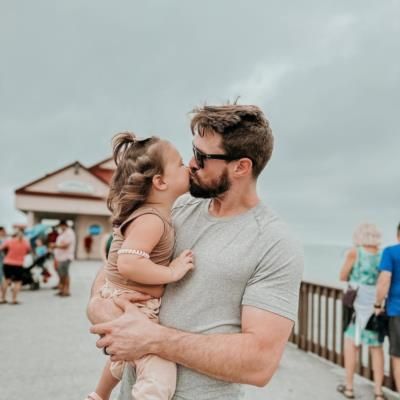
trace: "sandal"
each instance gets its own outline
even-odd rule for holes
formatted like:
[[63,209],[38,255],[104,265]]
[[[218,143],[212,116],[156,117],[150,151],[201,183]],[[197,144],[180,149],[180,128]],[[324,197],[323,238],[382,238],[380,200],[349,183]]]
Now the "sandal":
[[22,303],[18,301],[14,301],[8,304],[15,305],[19,305]]
[[341,384],[337,386],[337,391],[343,395],[345,397],[349,399],[355,399],[354,393],[353,389],[350,389],[345,386],[346,385]]
[[5,300],[1,300],[0,303],[1,304],[7,304],[9,303]]
[[386,400],[388,398],[382,393],[378,394],[374,394],[374,396],[375,400],[382,399],[382,400]]

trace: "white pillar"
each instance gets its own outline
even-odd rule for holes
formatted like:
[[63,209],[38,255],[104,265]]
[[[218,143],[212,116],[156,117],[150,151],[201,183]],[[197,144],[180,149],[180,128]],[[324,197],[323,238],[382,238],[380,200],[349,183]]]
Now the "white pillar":
[[28,211],[27,216],[27,227],[30,228],[36,224],[36,217],[34,212],[32,211]]

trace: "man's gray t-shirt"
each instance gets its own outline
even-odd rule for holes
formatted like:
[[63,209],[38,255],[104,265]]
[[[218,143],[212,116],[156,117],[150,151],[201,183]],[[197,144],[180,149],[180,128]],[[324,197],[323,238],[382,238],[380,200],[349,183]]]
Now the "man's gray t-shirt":
[[[173,210],[173,219],[176,231],[175,257],[187,248],[194,251],[195,269],[187,274],[181,281],[168,285],[162,300],[160,315],[160,324],[185,331],[204,334],[223,333],[236,333],[241,331],[241,305],[251,306],[272,312],[295,321],[297,316],[299,287],[303,268],[303,256],[301,248],[288,231],[286,226],[268,207],[261,203],[244,213],[233,217],[219,218],[211,216],[208,211],[210,200],[198,199],[185,194],[175,204]],[[240,385],[214,379],[178,365],[178,379],[174,400],[238,399],[240,392]],[[126,368],[121,389],[119,400],[131,400],[130,390],[134,379],[132,368]]]

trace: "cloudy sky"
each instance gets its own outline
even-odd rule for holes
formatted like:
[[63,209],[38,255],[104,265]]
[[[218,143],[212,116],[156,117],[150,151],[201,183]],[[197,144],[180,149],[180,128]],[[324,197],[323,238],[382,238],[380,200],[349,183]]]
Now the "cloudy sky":
[[385,243],[393,241],[395,225],[400,219],[400,140],[398,119],[400,104],[400,0],[350,1],[346,0],[286,2],[280,1],[185,0],[133,1],[78,0],[60,1],[2,0],[0,4],[0,131],[1,137],[0,224],[8,225],[25,219],[13,206],[15,188],[76,160],[90,166],[110,154],[110,138],[116,131],[130,129],[142,135],[154,133],[172,140],[189,160],[190,154],[189,111],[196,105],[206,103],[222,103],[240,96],[240,103],[253,103],[261,106],[270,120],[277,141],[272,161],[259,182],[259,189],[264,201],[272,206],[294,229],[305,242],[350,242],[352,229],[361,221],[376,222],[383,230]]

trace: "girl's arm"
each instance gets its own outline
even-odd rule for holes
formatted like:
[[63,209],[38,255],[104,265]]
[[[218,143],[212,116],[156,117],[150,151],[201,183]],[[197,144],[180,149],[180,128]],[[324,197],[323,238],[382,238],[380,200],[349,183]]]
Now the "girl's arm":
[[[170,267],[156,264],[149,259],[137,255],[129,254],[118,254],[117,267],[122,276],[128,279],[138,283],[150,285],[160,285],[170,283],[179,280],[187,271],[193,267],[190,252],[188,251],[172,263]],[[125,239],[121,247],[123,249],[141,250],[148,254],[150,254],[161,238],[164,232],[164,222],[158,217],[152,214],[145,214],[134,220],[127,228],[125,232]]]
[[353,249],[350,249],[346,256],[346,258],[340,272],[340,280],[343,281],[348,281],[348,279],[354,264],[356,261],[357,256],[357,252],[356,248],[351,248]]

